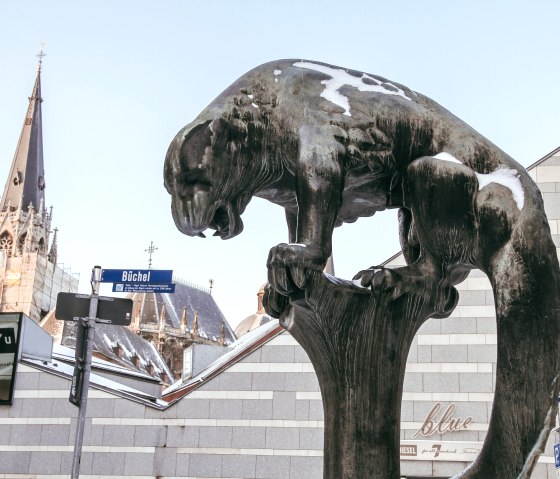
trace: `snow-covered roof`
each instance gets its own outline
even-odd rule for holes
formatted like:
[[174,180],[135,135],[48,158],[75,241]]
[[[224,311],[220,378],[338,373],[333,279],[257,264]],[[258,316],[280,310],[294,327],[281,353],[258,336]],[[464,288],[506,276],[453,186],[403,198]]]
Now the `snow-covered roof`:
[[[119,366],[144,373],[145,375],[152,376],[148,371],[149,366],[153,365],[155,373],[161,377],[164,373],[169,381],[173,381],[173,375],[163,359],[153,344],[134,333],[126,327],[97,323],[96,328],[94,344],[94,354],[99,354],[104,356],[111,362]],[[62,344],[71,348],[75,348],[76,340],[77,323],[67,321],[66,323],[62,340]],[[122,355],[116,354],[117,345],[122,349]],[[138,357],[138,365],[136,365],[132,359]]]
[[[159,383],[159,380],[142,371],[137,369],[133,370],[128,367],[121,366],[115,363],[94,356],[92,359],[92,370],[96,370],[105,371],[125,376],[129,376],[140,379]],[[75,350],[69,347],[55,343],[53,346],[53,350],[52,355],[53,359],[71,364],[73,364],[75,360]]]

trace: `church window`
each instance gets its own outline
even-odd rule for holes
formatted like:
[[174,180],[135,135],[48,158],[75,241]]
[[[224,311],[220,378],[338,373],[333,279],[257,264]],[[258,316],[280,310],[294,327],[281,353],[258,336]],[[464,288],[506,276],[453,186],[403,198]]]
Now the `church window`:
[[0,249],[4,250],[9,254],[7,255],[11,255],[12,251],[13,241],[12,235],[9,232],[5,231],[0,236]]

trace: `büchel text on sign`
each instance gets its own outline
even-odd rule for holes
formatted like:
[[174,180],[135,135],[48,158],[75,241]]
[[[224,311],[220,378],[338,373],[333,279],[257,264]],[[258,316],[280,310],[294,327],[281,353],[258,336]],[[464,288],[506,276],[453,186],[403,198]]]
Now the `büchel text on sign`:
[[134,282],[149,283],[150,281],[151,272],[149,270],[147,273],[140,271],[126,271],[126,270],[122,272],[121,282]]
[[107,283],[122,283],[131,284],[135,283],[152,284],[168,284],[172,283],[173,270],[154,270],[116,269],[102,269],[100,282]]

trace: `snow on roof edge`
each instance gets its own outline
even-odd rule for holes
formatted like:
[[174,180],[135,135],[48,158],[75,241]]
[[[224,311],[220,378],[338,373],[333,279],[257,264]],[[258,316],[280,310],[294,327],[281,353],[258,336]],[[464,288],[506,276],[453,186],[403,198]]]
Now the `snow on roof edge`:
[[[94,373],[90,373],[90,386],[94,388],[102,390],[112,394],[143,403],[159,409],[163,409],[167,407],[168,403],[154,396],[144,392],[119,383],[110,379],[105,378]],[[26,365],[37,367],[39,369],[50,372],[57,375],[70,378],[73,377],[74,367],[63,362],[54,360],[50,362],[28,358],[21,358]]]
[[[212,378],[224,369],[234,364],[243,358],[247,354],[251,352],[251,346],[258,344],[262,340],[269,340],[285,331],[279,324],[279,320],[274,318],[270,322],[266,323],[262,326],[242,336],[228,347],[232,349],[220,357],[212,363],[203,371],[196,376],[184,382],[178,381],[164,390],[161,397],[175,393],[179,393],[183,389],[187,390],[184,395],[188,394],[190,390],[195,389],[204,382]],[[171,399],[171,402],[184,396],[180,394],[177,398]],[[273,331],[278,330],[275,335]],[[271,338],[267,338],[270,334]]]

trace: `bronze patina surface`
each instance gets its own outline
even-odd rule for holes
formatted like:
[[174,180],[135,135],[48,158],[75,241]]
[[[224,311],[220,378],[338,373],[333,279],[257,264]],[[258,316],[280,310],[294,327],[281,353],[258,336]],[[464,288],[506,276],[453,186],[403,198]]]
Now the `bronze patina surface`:
[[[225,240],[242,232],[241,215],[253,195],[284,206],[290,234],[289,242],[272,247],[267,263],[269,284],[265,297],[267,311],[278,318],[308,353],[318,375],[325,408],[325,479],[399,478],[400,403],[408,349],[418,327],[429,317],[448,317],[457,303],[458,293],[454,285],[465,279],[471,269],[478,268],[488,275],[494,291],[497,321],[498,353],[494,406],[487,436],[478,459],[457,478],[529,478],[554,424],[560,366],[559,265],[539,190],[523,167],[476,131],[429,98],[381,77],[312,61],[280,60],[259,66],[244,75],[217,97],[195,120],[180,131],[170,145],[165,164],[165,185],[172,197],[172,213],[178,229],[190,236],[203,236],[208,227]],[[399,208],[401,246],[408,266],[394,269],[372,267],[358,273],[359,286],[321,273],[330,255],[333,227],[390,208]]]

